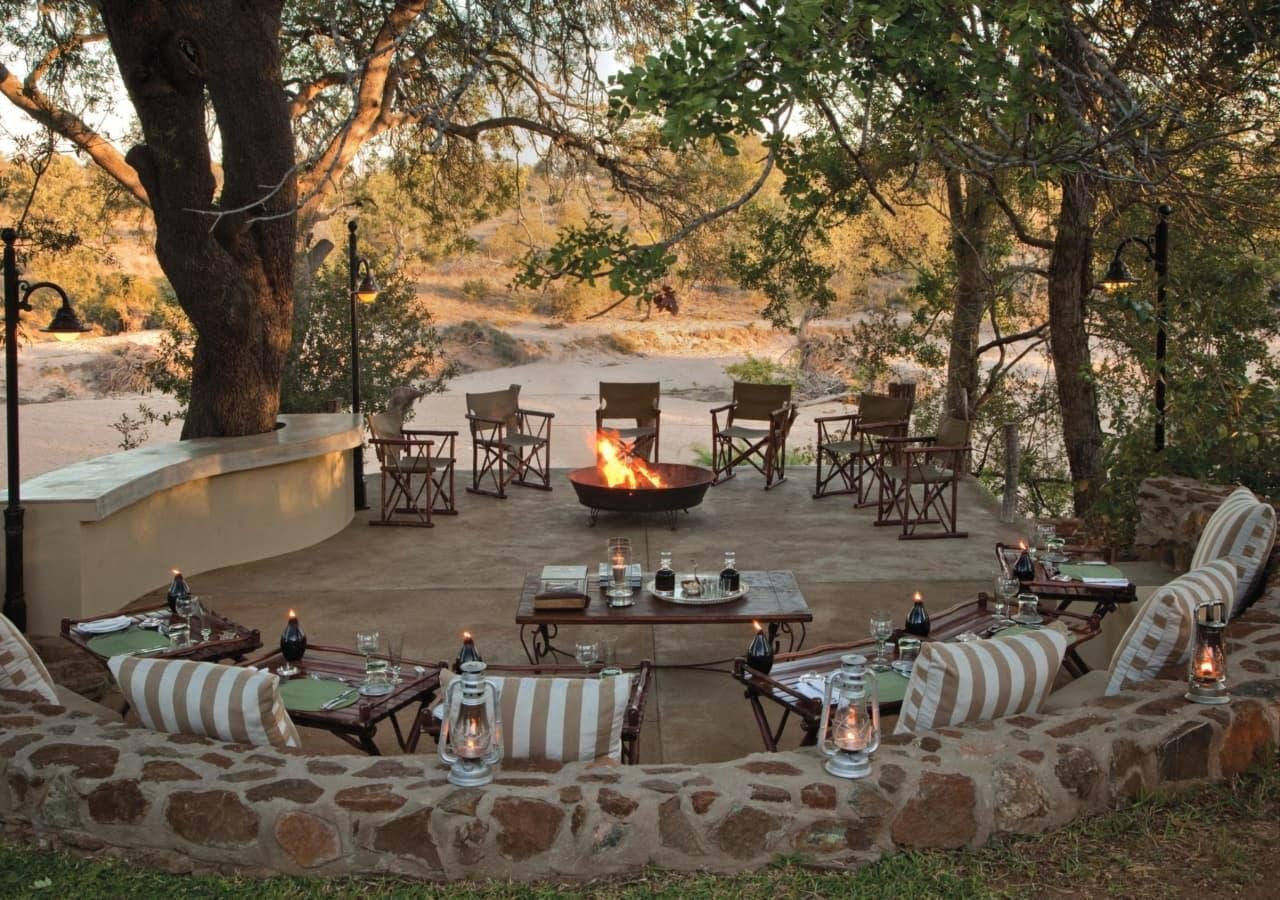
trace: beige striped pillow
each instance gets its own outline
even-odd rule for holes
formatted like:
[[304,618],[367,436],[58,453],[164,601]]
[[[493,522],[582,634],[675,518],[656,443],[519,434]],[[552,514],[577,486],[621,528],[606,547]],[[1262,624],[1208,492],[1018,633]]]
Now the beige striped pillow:
[[110,658],[108,665],[125,699],[136,710],[145,727],[162,732],[201,735],[244,744],[296,747],[300,744],[298,733],[280,698],[278,676],[269,672],[205,662],[152,659],[121,655]]
[[[621,761],[621,733],[631,692],[632,676],[628,674],[608,678],[528,677],[505,678],[485,675],[498,686],[500,697],[504,760],[525,759],[565,762],[586,761],[607,757]],[[458,677],[445,669],[442,673],[442,691],[447,691],[449,683]]]
[[1120,641],[1110,663],[1106,695],[1114,695],[1126,687],[1157,679],[1163,667],[1187,664],[1193,647],[1195,610],[1198,603],[1222,600],[1230,606],[1237,588],[1237,568],[1230,559],[1216,559],[1183,575],[1156,591],[1148,598]]
[[59,703],[52,679],[39,656],[15,625],[6,617],[0,614],[0,688],[34,692],[43,699],[55,704]]
[[1200,536],[1189,567],[1196,569],[1216,559],[1229,559],[1236,565],[1238,580],[1233,597],[1228,604],[1230,615],[1234,616],[1243,612],[1263,575],[1276,535],[1276,512],[1270,504],[1259,501],[1247,487],[1240,487],[1227,497],[1213,513]]
[[1068,638],[1057,628],[1046,628],[1010,637],[960,643],[926,642],[922,647],[908,683],[894,734],[909,734],[945,726],[996,719],[1020,713],[1037,711],[1050,691],[1068,646]]

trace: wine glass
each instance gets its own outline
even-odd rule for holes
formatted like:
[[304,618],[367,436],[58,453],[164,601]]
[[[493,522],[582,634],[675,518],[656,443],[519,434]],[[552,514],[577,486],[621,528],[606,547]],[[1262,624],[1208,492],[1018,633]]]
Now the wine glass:
[[870,618],[870,636],[877,641],[877,648],[876,655],[870,667],[873,671],[887,671],[890,667],[887,658],[885,647],[887,640],[893,635],[893,617],[889,611],[881,609],[873,612]]
[[599,656],[599,648],[597,643],[592,641],[578,641],[575,646],[575,655],[578,661],[583,664],[587,671],[589,672],[591,665],[596,662]]
[[356,637],[356,649],[365,656],[365,666],[367,675],[370,661],[379,648],[381,640],[380,633],[374,629],[367,631],[358,631]]
[[395,685],[402,683],[401,675],[404,639],[404,634],[388,634],[386,640],[388,660],[388,670],[391,683]]
[[177,643],[181,645],[191,644],[191,628],[192,620],[198,601],[189,594],[181,594],[175,600],[175,614],[185,625],[185,629],[179,629],[178,634],[179,639]]
[[997,623],[1004,623],[1008,617],[1009,604],[1014,601],[1021,589],[1021,582],[1012,575],[1002,574],[996,577],[995,594],[993,605],[993,614]]

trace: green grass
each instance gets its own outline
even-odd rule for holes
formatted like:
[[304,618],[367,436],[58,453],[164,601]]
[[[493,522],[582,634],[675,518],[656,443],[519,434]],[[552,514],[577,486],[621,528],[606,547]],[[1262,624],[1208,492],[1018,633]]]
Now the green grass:
[[1080,822],[1048,834],[1003,839],[977,851],[901,853],[852,871],[824,869],[798,857],[784,859],[762,871],[736,876],[684,875],[653,869],[633,877],[602,880],[579,885],[549,883],[520,885],[499,882],[429,885],[402,879],[306,878],[278,876],[263,880],[239,877],[171,875],[122,861],[84,858],[0,841],[0,897],[66,897],[249,898],[256,900],[303,897],[362,898],[447,897],[451,900],[588,896],[616,900],[647,898],[780,900],[838,897],[877,898],[1012,898],[1053,896],[1196,897],[1224,894],[1267,897],[1280,877],[1280,770],[1273,765],[1226,784],[1145,799],[1124,810]]

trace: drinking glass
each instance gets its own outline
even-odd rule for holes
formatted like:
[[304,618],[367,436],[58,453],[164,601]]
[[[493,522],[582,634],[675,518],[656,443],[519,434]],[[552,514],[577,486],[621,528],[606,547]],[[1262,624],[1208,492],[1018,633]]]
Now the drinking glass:
[[882,609],[872,613],[870,619],[870,636],[877,641],[877,649],[875,657],[870,667],[875,671],[887,671],[890,667],[885,649],[886,641],[893,635],[893,618],[890,612]]
[[1009,606],[1016,598],[1020,591],[1021,584],[1018,578],[1011,575],[1000,574],[996,579],[995,594],[993,605],[993,614],[997,622],[1002,622],[1008,618]]
[[578,661],[583,664],[588,672],[592,664],[598,659],[599,653],[599,648],[597,643],[592,641],[578,641],[575,647],[575,655]]
[[1041,523],[1036,525],[1036,550],[1043,553],[1047,556],[1049,552],[1049,541],[1056,537],[1056,526],[1052,523]]
[[627,571],[631,561],[632,551],[630,538],[622,537],[609,538],[607,547],[608,561],[611,572],[611,587],[605,592],[610,599],[610,606],[630,605],[622,601],[631,599],[632,590],[628,582]]
[[908,674],[919,655],[921,647],[921,642],[919,638],[905,636],[898,638],[897,647],[897,660],[896,667],[904,674]]
[[[192,620],[197,603],[194,597],[188,594],[182,594],[175,599],[175,613],[181,620],[170,625],[170,637],[177,646],[184,646],[191,643],[192,625]],[[176,629],[178,633],[175,638],[175,625],[182,626]]]
[[1037,595],[1032,593],[1021,593],[1016,596],[1018,609],[1016,620],[1024,624],[1039,624],[1042,620],[1039,611],[1039,599]]
[[404,634],[389,633],[386,639],[390,684],[397,685],[402,683],[401,675],[404,640]]
[[208,610],[199,597],[192,596],[189,601],[190,605],[190,615],[188,621],[192,637],[198,634],[203,642],[208,642],[212,634],[211,623]]
[[356,639],[356,649],[365,656],[366,675],[368,674],[372,657],[379,649],[381,640],[380,633],[374,630],[357,632]]
[[604,664],[599,677],[603,679],[622,675],[622,670],[617,661],[617,638],[607,638],[600,642],[600,661]]

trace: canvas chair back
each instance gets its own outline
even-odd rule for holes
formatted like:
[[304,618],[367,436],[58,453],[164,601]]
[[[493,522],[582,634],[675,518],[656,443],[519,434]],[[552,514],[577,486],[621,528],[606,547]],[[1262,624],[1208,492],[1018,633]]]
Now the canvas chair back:
[[893,423],[906,421],[910,416],[911,399],[906,397],[895,397],[881,394],[863,393],[859,400],[859,428],[870,433],[889,435],[895,430],[889,426],[864,427],[862,423]]
[[655,418],[660,396],[660,382],[600,382],[599,389],[601,408],[609,419],[620,418],[635,419],[642,425],[650,422]]
[[511,385],[508,389],[490,392],[466,393],[467,413],[488,419],[495,419],[504,421],[509,431],[513,432],[518,430],[519,424],[518,412],[520,385]]
[[942,447],[965,447],[969,442],[971,427],[972,422],[944,415],[939,421],[936,433],[936,445]]
[[734,419],[769,420],[772,413],[790,402],[792,390],[791,384],[758,384],[735,382],[733,387]]

